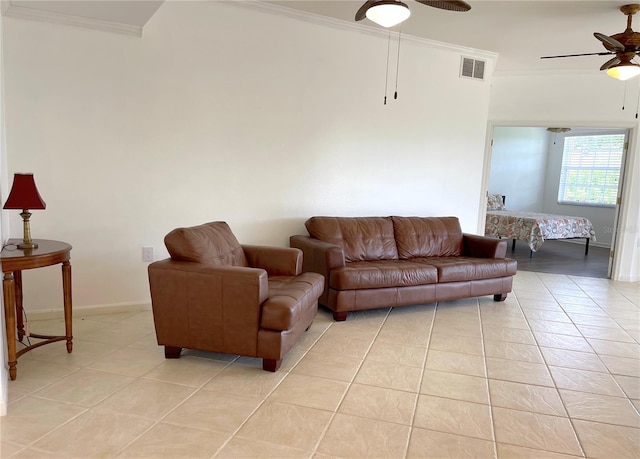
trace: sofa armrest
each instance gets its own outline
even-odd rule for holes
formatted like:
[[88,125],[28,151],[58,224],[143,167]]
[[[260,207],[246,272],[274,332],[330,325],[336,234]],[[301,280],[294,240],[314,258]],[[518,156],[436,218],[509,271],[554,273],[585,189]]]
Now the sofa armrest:
[[266,270],[269,276],[296,276],[302,274],[303,255],[301,250],[294,248],[247,245],[242,245],[245,255],[250,266]]
[[268,278],[266,270],[255,268],[224,266],[214,266],[191,262],[167,259],[149,264],[148,271],[155,327],[159,345],[171,346],[247,355],[256,355],[262,303],[268,298]]
[[314,272],[323,275],[325,279],[323,293],[318,301],[322,304],[328,305],[329,278],[329,274],[332,269],[345,266],[344,250],[339,246],[316,239],[308,236],[300,235],[295,235],[290,237],[290,246],[302,250],[303,254],[303,272]]
[[328,271],[332,269],[345,266],[345,258],[343,250],[340,246],[319,240],[308,236],[300,235],[295,235],[290,237],[290,246],[302,250],[303,254],[303,271],[309,271],[323,273],[319,270]]
[[463,236],[463,255],[466,256],[481,258],[505,258],[507,249],[507,241],[499,239],[483,236],[464,233]]

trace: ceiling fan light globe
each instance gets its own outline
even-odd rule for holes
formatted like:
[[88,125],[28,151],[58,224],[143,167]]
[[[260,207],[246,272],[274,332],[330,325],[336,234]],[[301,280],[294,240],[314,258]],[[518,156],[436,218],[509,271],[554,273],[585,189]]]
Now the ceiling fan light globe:
[[367,9],[366,13],[366,17],[373,22],[385,28],[389,28],[399,24],[407,19],[410,15],[410,11],[407,5],[401,2],[393,0],[383,0],[378,2],[377,2]]
[[610,76],[619,80],[624,81],[640,75],[640,65],[632,63],[624,63],[607,69],[606,73]]

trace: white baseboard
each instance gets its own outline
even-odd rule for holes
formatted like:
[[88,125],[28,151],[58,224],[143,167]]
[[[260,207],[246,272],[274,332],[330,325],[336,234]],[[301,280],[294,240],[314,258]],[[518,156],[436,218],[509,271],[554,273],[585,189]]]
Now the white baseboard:
[[[87,317],[99,315],[121,313],[133,313],[143,311],[151,310],[151,304],[147,303],[122,303],[118,304],[85,306],[83,307],[73,307],[72,313],[74,317]],[[54,309],[32,310],[28,312],[30,320],[40,320],[59,319],[63,317],[63,311],[60,307],[59,309]]]

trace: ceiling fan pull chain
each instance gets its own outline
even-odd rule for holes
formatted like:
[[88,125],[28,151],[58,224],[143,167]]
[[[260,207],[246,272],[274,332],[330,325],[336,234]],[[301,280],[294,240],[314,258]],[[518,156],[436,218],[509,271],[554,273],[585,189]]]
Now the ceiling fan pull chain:
[[401,32],[401,26],[400,26],[398,34],[398,44],[397,61],[396,76],[395,89],[394,96],[394,100],[397,100],[398,94],[397,88],[398,86],[399,65],[400,56],[400,52]]
[[626,97],[627,87],[628,85],[628,81],[625,81],[624,89],[623,98],[622,110],[624,111],[625,109]]
[[635,118],[638,119],[638,113],[640,106],[640,86],[639,88],[638,99],[637,104]]
[[389,63],[390,49],[391,31],[389,31],[388,36],[388,43],[387,58],[386,65],[385,82],[384,101],[384,105],[388,104],[387,103],[387,95],[388,79]]

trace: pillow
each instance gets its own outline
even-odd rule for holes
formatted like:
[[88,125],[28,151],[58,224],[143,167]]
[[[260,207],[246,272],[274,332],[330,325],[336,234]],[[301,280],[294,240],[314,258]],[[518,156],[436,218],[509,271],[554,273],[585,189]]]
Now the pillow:
[[505,210],[505,206],[503,201],[503,197],[499,194],[492,194],[487,196],[487,210]]

